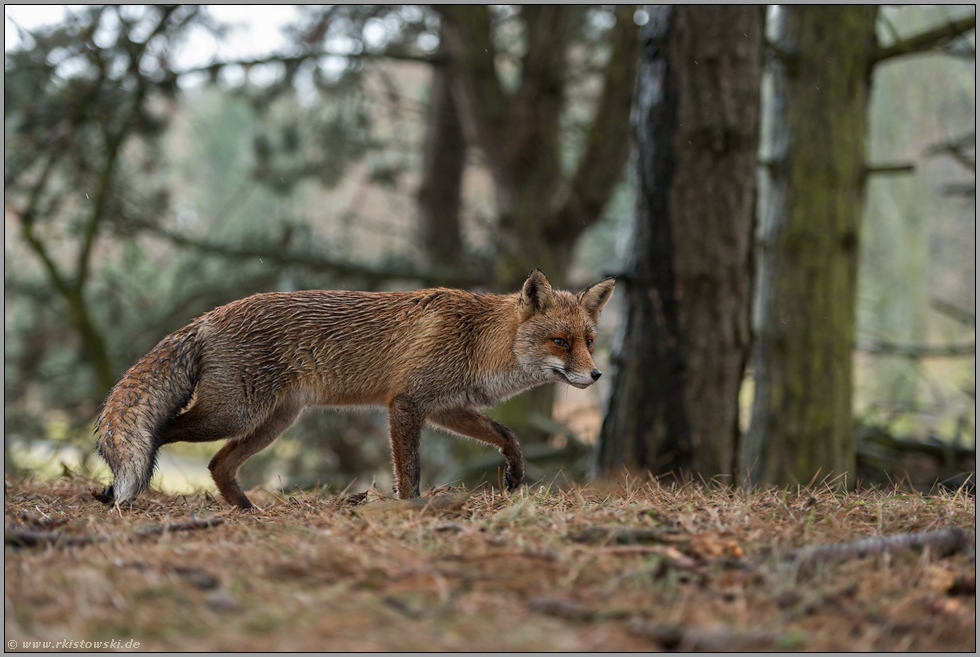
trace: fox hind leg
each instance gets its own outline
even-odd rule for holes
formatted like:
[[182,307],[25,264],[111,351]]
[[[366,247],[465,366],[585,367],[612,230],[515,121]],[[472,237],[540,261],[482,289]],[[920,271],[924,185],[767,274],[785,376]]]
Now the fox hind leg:
[[390,435],[394,472],[396,493],[400,499],[407,499],[419,496],[421,450],[421,434],[425,420],[425,414],[421,407],[405,396],[396,396],[389,405],[389,415]]
[[245,428],[241,421],[234,420],[231,411],[218,409],[204,401],[199,401],[189,409],[172,420],[162,434],[160,444],[164,445],[176,442],[206,442],[219,440],[237,434]]
[[303,409],[303,405],[291,403],[277,405],[256,428],[240,437],[231,437],[210,461],[209,468],[219,491],[226,502],[242,509],[250,509],[254,507],[242,490],[237,480],[237,473],[242,464],[250,457],[269,445],[294,423]]

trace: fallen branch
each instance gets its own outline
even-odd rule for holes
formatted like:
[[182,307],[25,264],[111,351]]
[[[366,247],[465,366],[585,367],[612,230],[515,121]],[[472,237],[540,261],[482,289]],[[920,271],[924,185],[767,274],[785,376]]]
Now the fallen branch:
[[625,545],[632,545],[645,542],[663,542],[665,532],[659,529],[609,526],[590,526],[570,537],[577,542],[586,543],[595,543],[604,542]]
[[460,511],[472,495],[472,491],[458,493],[416,498],[378,501],[358,506],[355,513],[364,516],[371,516],[379,514],[394,513],[399,514],[411,512],[420,512],[433,511],[437,513],[443,513]]
[[32,547],[54,545],[61,547],[70,547],[88,545],[105,540],[109,537],[91,535],[73,536],[53,531],[38,531],[7,526],[5,530],[5,545],[11,545],[19,547]]
[[209,529],[224,523],[224,518],[202,519],[193,519],[186,521],[167,523],[150,527],[137,531],[133,535],[139,537],[146,537],[173,532],[203,529]]
[[730,630],[726,628],[711,629],[664,624],[651,624],[637,620],[630,625],[630,633],[653,640],[665,650],[722,652],[755,650],[770,647],[781,637],[775,634],[753,630],[741,631]]
[[969,534],[963,528],[953,527],[930,532],[905,533],[889,536],[881,536],[833,544],[802,548],[792,551],[784,557],[784,563],[797,569],[799,574],[811,573],[818,565],[841,562],[873,556],[878,556],[914,550],[919,551],[927,549],[935,556],[946,557],[964,551],[971,543]]
[[539,596],[530,600],[528,604],[528,610],[567,620],[578,622],[591,622],[601,620],[613,620],[627,617],[632,613],[626,610],[619,610],[601,611],[587,606],[575,600],[550,596]]
[[[108,540],[113,537],[106,535],[87,535],[75,536],[53,531],[39,531],[9,526],[5,528],[5,544],[21,547],[35,547],[42,546],[71,547],[88,545]],[[142,538],[159,535],[166,533],[210,528],[223,524],[224,520],[219,518],[204,520],[194,519],[186,521],[167,523],[142,529],[123,536]]]

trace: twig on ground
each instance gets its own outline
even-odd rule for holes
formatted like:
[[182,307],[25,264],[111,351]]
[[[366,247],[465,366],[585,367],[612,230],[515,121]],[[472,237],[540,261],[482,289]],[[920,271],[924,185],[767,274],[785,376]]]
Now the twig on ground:
[[904,551],[929,549],[932,554],[939,557],[947,557],[965,550],[970,544],[970,535],[960,527],[950,527],[938,531],[906,533],[889,536],[882,536],[831,544],[801,548],[788,553],[783,560],[785,564],[797,568],[800,575],[812,572],[820,564],[836,563],[873,556]]
[[[109,540],[112,536],[104,535],[85,535],[75,536],[53,531],[38,531],[26,528],[7,526],[4,533],[5,544],[23,547],[49,546],[68,547],[82,546]],[[123,535],[122,538],[129,537],[143,538],[173,532],[211,528],[223,524],[224,520],[220,518],[214,518],[205,520],[195,519],[185,521],[161,524]]]

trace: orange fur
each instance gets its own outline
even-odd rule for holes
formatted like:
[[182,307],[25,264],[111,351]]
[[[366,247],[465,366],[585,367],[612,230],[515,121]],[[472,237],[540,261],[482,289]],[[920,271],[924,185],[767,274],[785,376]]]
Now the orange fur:
[[159,447],[170,442],[227,440],[208,465],[224,500],[243,509],[252,506],[237,483],[237,471],[245,460],[273,442],[309,406],[379,406],[388,408],[397,494],[403,498],[418,495],[420,435],[425,422],[497,446],[507,461],[506,486],[513,490],[523,481],[524,466],[519,443],[512,431],[477,411],[529,388],[553,380],[587,388],[599,375],[591,355],[599,313],[612,292],[614,279],[607,279],[575,295],[552,289],[543,273],[534,269],[520,293],[493,295],[438,288],[404,292],[309,291],[259,294],[219,307],[165,338],[122,376],[107,398],[97,424],[97,450],[111,466],[115,480],[98,498],[105,502],[130,502],[149,484]]

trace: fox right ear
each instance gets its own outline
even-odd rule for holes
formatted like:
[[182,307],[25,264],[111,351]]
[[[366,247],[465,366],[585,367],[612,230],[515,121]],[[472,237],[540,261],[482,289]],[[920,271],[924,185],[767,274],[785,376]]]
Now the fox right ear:
[[542,271],[534,268],[529,275],[523,286],[518,305],[520,321],[524,321],[537,312],[544,312],[554,304],[553,290],[548,280]]

